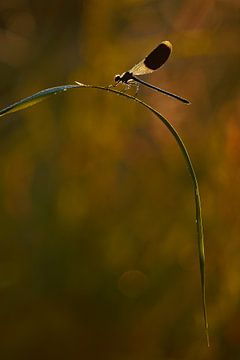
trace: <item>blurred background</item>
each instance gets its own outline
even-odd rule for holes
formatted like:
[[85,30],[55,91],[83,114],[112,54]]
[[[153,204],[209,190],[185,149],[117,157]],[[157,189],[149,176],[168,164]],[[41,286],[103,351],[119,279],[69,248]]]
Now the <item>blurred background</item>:
[[151,83],[190,99],[193,105],[189,106],[142,87],[138,95],[168,118],[181,135],[189,151],[199,180],[204,219],[207,270],[207,296],[211,347],[207,348],[204,330],[196,236],[194,199],[191,181],[184,161],[174,140],[158,119],[137,104],[116,95],[89,89],[78,89],[50,99],[27,110],[1,118],[0,130],[0,359],[95,359],[112,360],[201,359],[240,359],[240,253],[239,230],[240,131],[239,44],[240,5],[238,0],[161,0],[126,0],[50,1],[0,0],[0,108],[45,88],[79,81],[84,83],[104,85],[111,84],[115,75],[126,71],[163,40],[172,41],[173,52],[168,62],[161,70],[144,78]]

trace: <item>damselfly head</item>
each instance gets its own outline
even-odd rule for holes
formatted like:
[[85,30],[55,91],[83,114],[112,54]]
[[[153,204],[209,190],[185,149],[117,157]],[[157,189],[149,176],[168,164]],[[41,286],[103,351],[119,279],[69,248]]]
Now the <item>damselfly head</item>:
[[117,83],[121,80],[121,76],[118,74],[119,75],[115,75],[114,79],[115,83]]
[[128,84],[129,82],[133,80],[132,74],[128,71],[126,72],[125,72],[120,75],[116,75],[115,78],[115,83],[118,84],[120,82]]

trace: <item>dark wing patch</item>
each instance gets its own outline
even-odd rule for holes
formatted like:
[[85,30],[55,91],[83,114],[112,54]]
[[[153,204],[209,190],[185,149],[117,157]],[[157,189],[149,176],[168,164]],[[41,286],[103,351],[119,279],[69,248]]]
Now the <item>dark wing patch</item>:
[[144,60],[144,65],[153,71],[156,70],[164,64],[167,60],[171,52],[172,48],[172,46],[170,42],[168,41],[164,41],[153,50]]

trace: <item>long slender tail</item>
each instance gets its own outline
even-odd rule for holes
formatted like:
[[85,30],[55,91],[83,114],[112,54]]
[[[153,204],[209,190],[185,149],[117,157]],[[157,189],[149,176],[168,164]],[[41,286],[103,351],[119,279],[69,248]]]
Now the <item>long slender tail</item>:
[[140,83],[146,86],[164,94],[171,97],[176,99],[186,104],[190,104],[190,101],[182,97],[167,91],[150,84],[132,75],[132,79],[139,83]]

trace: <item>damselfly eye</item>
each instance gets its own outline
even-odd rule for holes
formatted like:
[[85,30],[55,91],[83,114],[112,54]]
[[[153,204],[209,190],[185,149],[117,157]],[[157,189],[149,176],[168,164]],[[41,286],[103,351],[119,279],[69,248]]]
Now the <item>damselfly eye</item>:
[[116,81],[114,82],[119,82],[121,78],[120,75],[116,75],[114,79]]

